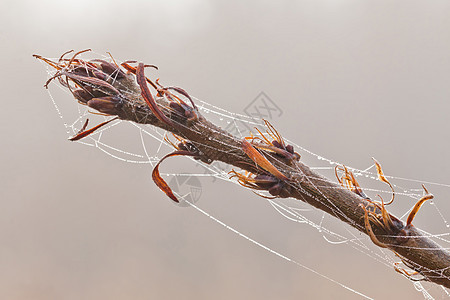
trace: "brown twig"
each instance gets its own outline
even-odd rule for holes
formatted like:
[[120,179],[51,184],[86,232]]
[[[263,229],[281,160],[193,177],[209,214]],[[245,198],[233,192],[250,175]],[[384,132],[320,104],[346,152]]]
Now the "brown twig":
[[[383,202],[379,204],[366,198],[352,174],[347,171],[344,178],[351,189],[344,189],[339,185],[314,172],[299,160],[300,156],[294,152],[291,145],[285,145],[278,133],[274,133],[274,127],[269,127],[270,134],[275,140],[271,142],[266,138],[259,140],[249,138],[251,142],[237,138],[209,121],[198,112],[195,106],[190,107],[171,92],[176,92],[192,101],[186,91],[178,88],[163,88],[156,85],[144,75],[144,64],[139,64],[137,68],[125,64],[126,73],[117,66],[101,60],[94,60],[87,62],[75,57],[54,62],[39,56],[34,56],[58,70],[54,79],[64,75],[67,81],[59,80],[60,83],[68,87],[69,80],[73,82],[73,87],[69,87],[79,102],[106,114],[125,120],[141,124],[151,124],[173,133],[185,140],[186,144],[176,155],[188,154],[192,155],[206,163],[220,161],[252,173],[251,180],[239,175],[239,179],[244,186],[247,179],[251,182],[246,186],[268,190],[273,195],[280,197],[291,197],[308,203],[347,223],[362,232],[369,235],[378,246],[385,247],[395,252],[407,266],[422,275],[423,279],[450,288],[450,253],[421,233],[411,223],[421,204],[432,196],[426,196],[415,206],[414,213],[407,219],[411,221],[405,224],[394,216],[388,213]],[[384,177],[380,165],[376,162],[380,179],[393,187]],[[157,184],[170,196],[170,188],[162,181]],[[157,96],[152,96],[146,84],[148,81],[157,91]],[[91,133],[78,133],[84,136]],[[387,204],[392,203],[393,198]]]

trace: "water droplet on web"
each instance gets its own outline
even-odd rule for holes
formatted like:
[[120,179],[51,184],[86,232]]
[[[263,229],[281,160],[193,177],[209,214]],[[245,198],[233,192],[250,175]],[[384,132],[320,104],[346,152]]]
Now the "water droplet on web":
[[432,201],[428,202],[431,204],[429,205],[434,205],[434,202]]
[[450,228],[450,224],[447,223],[446,226],[448,228]]

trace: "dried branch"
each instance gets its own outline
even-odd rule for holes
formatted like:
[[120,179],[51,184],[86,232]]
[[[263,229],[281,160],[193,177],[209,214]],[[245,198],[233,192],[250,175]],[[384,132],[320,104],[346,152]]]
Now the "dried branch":
[[[263,135],[262,138],[251,137],[243,140],[234,136],[215,125],[202,116],[189,96],[183,89],[174,87],[164,87],[145,77],[143,63],[133,67],[133,62],[125,62],[120,66],[101,60],[86,61],[76,58],[77,53],[70,59],[62,57],[56,63],[40,56],[34,55],[56,69],[57,73],[47,83],[56,78],[61,84],[70,89],[78,101],[104,114],[141,124],[150,124],[161,128],[178,136],[180,141],[175,152],[166,156],[181,155],[191,155],[205,163],[220,161],[249,172],[248,177],[235,172],[231,177],[237,177],[241,185],[260,190],[266,190],[275,197],[291,197],[308,203],[347,223],[362,232],[369,235],[372,241],[378,246],[388,248],[400,257],[404,264],[424,277],[419,280],[430,281],[450,288],[450,253],[422,234],[411,223],[421,204],[433,196],[428,194],[417,203],[406,224],[386,211],[384,201],[376,202],[367,198],[360,188],[353,175],[344,167],[344,175],[339,181],[346,189],[314,172],[299,160],[300,156],[294,152],[293,147],[285,144],[282,138],[270,124],[268,124],[268,135],[273,141]],[[153,178],[157,185],[174,201],[178,201],[155,167]],[[76,140],[85,137],[104,124],[101,124],[93,128],[79,133],[71,140]],[[376,162],[380,181],[387,181],[381,170],[381,166]],[[396,270],[412,279],[410,273],[395,266]],[[157,93],[154,97],[148,88],[147,83],[155,89]],[[187,104],[182,99],[188,99],[192,105]]]

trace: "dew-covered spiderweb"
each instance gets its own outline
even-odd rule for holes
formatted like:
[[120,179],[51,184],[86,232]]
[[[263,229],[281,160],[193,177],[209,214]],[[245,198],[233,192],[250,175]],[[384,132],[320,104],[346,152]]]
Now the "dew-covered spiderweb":
[[[221,162],[205,164],[188,157],[191,161],[187,172],[173,173],[160,172],[180,201],[179,206],[189,207],[252,243],[293,264],[344,288],[364,298],[370,298],[370,294],[366,295],[358,291],[357,287],[342,283],[337,279],[317,271],[298,256],[279,252],[276,248],[267,246],[252,238],[245,229],[235,227],[218,218],[215,214],[202,207],[202,188],[207,189],[209,183],[221,180],[231,184],[238,184],[236,179],[230,179],[231,167]],[[166,141],[172,137],[162,129],[149,125],[144,125],[126,121],[116,120],[92,134],[76,142],[100,150],[112,158],[131,164],[147,164],[150,171],[163,156],[173,151],[173,147]],[[329,247],[345,247],[363,254],[386,267],[386,272],[393,272],[395,263],[401,261],[390,251],[374,246],[369,238],[331,216],[303,202],[293,199],[269,198],[262,198],[282,218],[289,220],[293,226],[307,226],[313,229],[329,243]],[[420,184],[425,184],[435,196],[435,200],[428,201],[423,208],[434,215],[433,222],[420,230],[424,235],[434,240],[447,250],[450,244],[448,216],[437,199],[444,199],[450,190],[450,184],[437,183],[424,180],[403,178],[385,174],[396,191],[395,205],[390,207],[390,212],[405,221],[414,203],[425,194]],[[204,117],[237,137],[242,138],[250,135],[259,136],[257,128],[263,133],[266,129],[262,117],[270,121],[272,117],[276,115],[278,107],[261,94],[244,113],[234,113],[194,97],[193,99]],[[111,118],[93,114],[88,107],[77,103],[69,91],[58,84],[51,84],[49,90],[50,98],[67,131],[68,137],[75,135],[82,127],[88,117],[93,125]],[[375,164],[371,162],[363,169],[346,166],[355,176],[366,194],[372,198],[378,194],[389,200],[392,189],[378,180]],[[336,180],[335,167],[342,164],[319,155],[296,143],[288,137],[284,137],[288,144],[292,144],[301,156],[301,161],[329,179]],[[410,280],[413,287],[426,299],[445,298],[450,296],[449,292],[443,287],[421,281],[414,281],[404,276],[406,280]],[[111,61],[110,56],[90,52],[87,56],[91,56]],[[47,68],[49,78],[55,74],[55,69]],[[165,195],[161,193],[158,198],[165,199]],[[259,197],[250,192],[251,197]],[[260,194],[269,195],[264,192]]]

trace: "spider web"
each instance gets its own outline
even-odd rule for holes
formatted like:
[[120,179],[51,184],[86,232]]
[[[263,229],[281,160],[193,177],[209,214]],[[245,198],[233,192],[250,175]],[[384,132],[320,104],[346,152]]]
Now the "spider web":
[[[99,150],[115,159],[132,164],[149,164],[152,169],[166,153],[172,152],[173,148],[166,140],[167,133],[163,130],[152,126],[117,120],[77,142]],[[294,224],[310,227],[317,231],[331,246],[344,245],[375,260],[392,271],[394,263],[400,261],[390,251],[375,247],[369,238],[324,212],[296,199],[262,198],[281,216]],[[316,270],[305,264],[261,243],[219,219],[212,213],[205,210],[198,201],[201,197],[202,180],[207,179],[213,181],[220,180],[238,185],[236,179],[230,179],[231,166],[216,161],[208,165],[191,158],[191,162],[186,170],[192,170],[192,161],[194,163],[196,172],[162,173],[180,201],[180,206],[190,207],[252,243],[293,264],[309,271],[360,296],[370,299],[370,297]],[[386,175],[396,191],[395,205],[390,207],[390,212],[405,221],[414,203],[425,194],[419,184],[425,184],[438,199],[444,199],[450,188],[449,184],[438,183]],[[209,120],[237,137],[243,138],[251,134],[261,137],[255,127],[264,133],[265,125],[262,120],[245,115],[231,112],[193,97],[194,101],[202,114]],[[58,85],[59,89],[53,88],[49,96],[69,135],[74,136],[82,127],[87,117],[95,124],[105,121],[106,117],[95,115],[85,106],[78,104],[68,90]],[[445,249],[450,249],[449,224],[443,211],[435,201],[431,200],[423,206],[434,212],[435,221],[429,228],[420,230],[422,234],[434,240]],[[355,176],[366,194],[373,198],[378,194],[388,200],[393,192],[378,180],[375,164],[369,164],[365,170],[346,166]],[[292,145],[301,156],[301,161],[329,179],[335,178],[335,167],[343,164],[319,155],[285,138],[287,143]],[[427,299],[450,297],[448,290],[438,285],[411,280],[413,287]],[[337,214],[343,214],[329,202],[328,207]],[[55,74],[54,70],[47,68],[49,78]],[[103,56],[102,59],[109,61],[109,57]],[[120,134],[121,144],[116,141]],[[102,55],[90,52],[97,57]],[[166,196],[161,193],[160,199]]]

